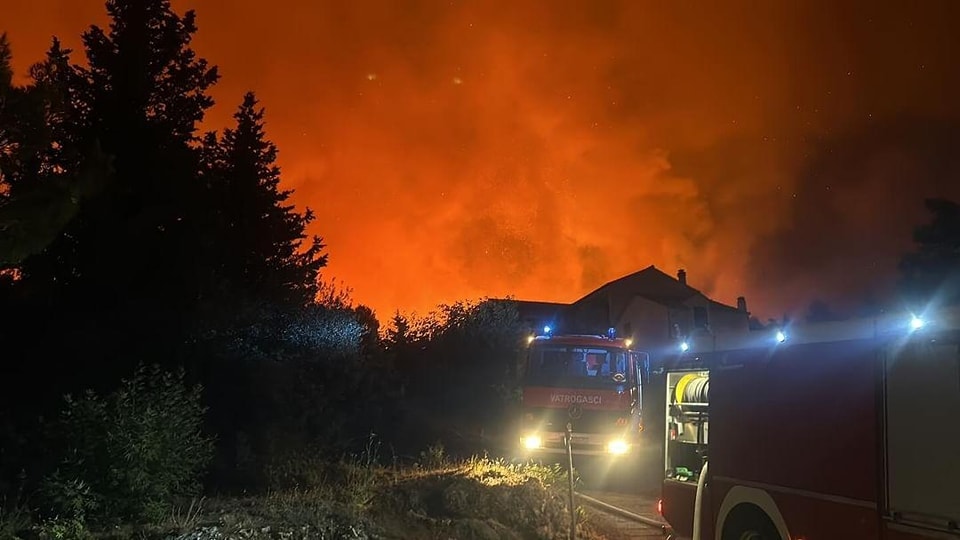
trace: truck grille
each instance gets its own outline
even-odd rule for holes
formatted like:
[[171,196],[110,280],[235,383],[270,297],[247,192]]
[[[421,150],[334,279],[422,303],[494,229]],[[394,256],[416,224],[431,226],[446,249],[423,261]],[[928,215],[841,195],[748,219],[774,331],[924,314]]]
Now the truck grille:
[[627,411],[606,411],[583,410],[579,418],[571,418],[568,409],[550,408],[528,408],[525,412],[524,426],[528,428],[556,432],[564,432],[568,422],[572,424],[572,431],[576,433],[609,433],[622,431],[623,426],[617,426],[617,419],[627,417]]

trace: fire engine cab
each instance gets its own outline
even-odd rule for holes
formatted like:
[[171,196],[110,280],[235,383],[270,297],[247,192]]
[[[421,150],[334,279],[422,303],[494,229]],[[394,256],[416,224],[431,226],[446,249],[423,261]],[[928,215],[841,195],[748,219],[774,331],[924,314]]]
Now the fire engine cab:
[[616,456],[633,453],[642,430],[642,388],[648,377],[649,359],[648,354],[632,350],[632,339],[615,337],[611,328],[609,335],[553,335],[548,326],[542,335],[529,337],[527,359],[522,381],[522,412],[520,442],[520,450],[528,455],[566,452],[565,439],[569,425],[572,454]]
[[666,366],[665,472],[660,510],[677,538],[795,540],[960,539],[960,310],[925,315],[897,314],[850,321],[800,325],[732,336],[714,335],[699,343],[679,343],[676,356]]

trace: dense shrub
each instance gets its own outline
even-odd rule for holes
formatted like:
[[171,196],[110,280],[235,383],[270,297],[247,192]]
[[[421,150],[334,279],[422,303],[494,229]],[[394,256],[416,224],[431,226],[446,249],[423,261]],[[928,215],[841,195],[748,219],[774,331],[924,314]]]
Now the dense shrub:
[[224,317],[223,323],[204,332],[194,355],[204,359],[197,377],[204,382],[209,432],[217,434],[217,453],[209,478],[220,491],[241,493],[272,487],[272,469],[296,455],[315,455],[333,459],[345,452],[361,449],[368,434],[391,422],[393,395],[399,385],[390,382],[396,378],[385,355],[378,350],[376,319],[368,308],[350,306],[346,293],[331,294],[328,286],[325,303],[302,308],[258,306]]
[[455,454],[477,451],[476,445],[481,433],[489,433],[505,429],[517,403],[520,367],[523,356],[523,327],[515,304],[511,301],[486,299],[478,302],[462,302],[440,306],[437,311],[421,319],[408,319],[398,315],[387,332],[386,345],[395,358],[398,371],[402,372],[409,420],[402,434],[416,439],[409,446],[419,447],[440,440]]
[[167,514],[175,497],[195,495],[199,491],[201,476],[212,455],[212,442],[200,432],[204,410],[200,403],[201,388],[185,386],[183,373],[166,373],[155,367],[139,367],[131,378],[123,380],[118,390],[105,398],[89,392],[78,398],[69,397],[55,434],[63,453],[58,469],[47,477],[41,491],[46,506],[59,516],[108,523],[121,520],[157,521]]

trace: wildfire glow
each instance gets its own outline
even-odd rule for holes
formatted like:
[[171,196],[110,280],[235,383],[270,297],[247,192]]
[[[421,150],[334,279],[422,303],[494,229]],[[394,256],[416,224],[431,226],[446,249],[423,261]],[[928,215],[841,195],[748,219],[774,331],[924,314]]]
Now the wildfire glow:
[[[921,202],[937,179],[955,177],[922,161],[956,138],[925,118],[960,118],[956,96],[960,93],[951,20],[930,3],[888,8],[872,1],[855,10],[832,4],[764,2],[683,3],[615,2],[330,2],[301,0],[210,2],[174,0],[175,9],[197,9],[199,30],[193,45],[223,73],[205,129],[222,129],[246,89],[256,90],[267,109],[267,133],[279,146],[286,187],[296,189],[295,202],[318,213],[313,228],[329,245],[327,276],[341,279],[383,319],[396,309],[424,311],[439,303],[490,295],[570,302],[600,284],[653,263],[671,273],[681,266],[690,270],[690,283],[726,303],[746,294],[754,312],[802,307],[813,295],[853,294],[872,286],[863,275],[889,282],[914,225],[925,217]],[[52,34],[79,50],[79,35],[90,23],[106,23],[101,1],[9,0],[0,4],[0,19],[13,44],[18,77],[44,53]],[[928,133],[936,145],[914,144]],[[956,148],[943,148],[943,155],[960,155]]]

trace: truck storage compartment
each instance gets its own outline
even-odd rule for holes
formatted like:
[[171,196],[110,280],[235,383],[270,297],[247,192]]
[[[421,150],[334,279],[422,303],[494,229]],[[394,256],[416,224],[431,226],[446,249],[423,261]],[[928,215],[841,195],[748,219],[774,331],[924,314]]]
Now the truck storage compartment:
[[697,482],[709,442],[709,373],[704,371],[667,372],[665,464],[667,478],[683,482]]
[[960,468],[956,465],[960,456],[960,352],[956,335],[942,336],[932,339],[917,339],[905,346],[901,343],[895,344],[886,356],[885,410],[888,483],[888,505],[890,516],[895,521],[954,531],[960,526]]

